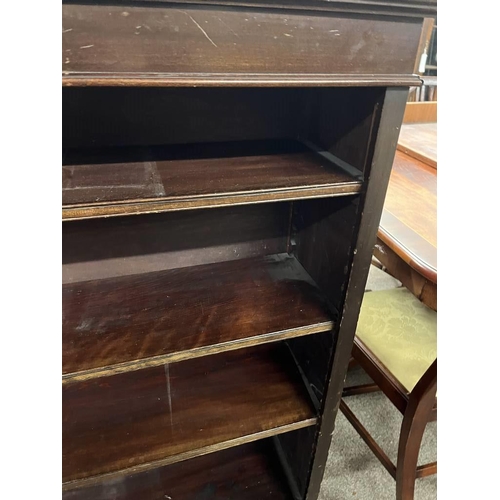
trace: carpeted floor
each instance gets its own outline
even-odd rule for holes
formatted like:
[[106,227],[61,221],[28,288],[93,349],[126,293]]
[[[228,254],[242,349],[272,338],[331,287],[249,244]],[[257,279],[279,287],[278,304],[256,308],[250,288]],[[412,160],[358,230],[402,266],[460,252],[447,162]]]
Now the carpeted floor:
[[[346,419],[340,411],[337,417],[336,426],[319,498],[321,500],[395,500],[395,482]],[[349,397],[347,402],[355,414],[382,447],[394,463],[396,462],[398,441],[402,417],[398,410],[393,406],[381,392]],[[437,422],[430,422],[427,427],[423,440],[419,458],[419,464],[437,460]],[[416,480],[415,500],[437,500],[437,475]],[[379,270],[374,270],[370,275],[367,286],[370,290],[384,289],[387,285],[387,277],[380,274]],[[351,385],[369,382],[370,380],[361,368],[356,368],[348,374],[347,384]]]

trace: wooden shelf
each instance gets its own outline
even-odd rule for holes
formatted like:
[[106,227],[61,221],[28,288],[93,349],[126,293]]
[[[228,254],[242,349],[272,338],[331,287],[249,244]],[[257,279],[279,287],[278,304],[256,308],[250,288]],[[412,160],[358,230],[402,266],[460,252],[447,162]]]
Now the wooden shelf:
[[169,146],[113,148],[105,150],[70,150],[65,153],[63,171],[63,219],[80,219],[243,204],[355,194],[360,191],[362,182],[345,172],[325,154],[318,153],[298,141],[269,140]]
[[161,365],[165,363],[330,330],[334,325],[324,300],[314,283],[296,259],[284,253],[272,256],[246,259],[227,262],[63,285],[63,381],[81,380],[148,367]]
[[63,386],[63,489],[69,489],[166,465],[315,424],[317,420],[312,404],[295,365],[284,344],[274,344],[190,360],[184,362]]
[[113,491],[113,500],[135,500],[158,499],[193,500],[197,499],[226,500],[230,498],[241,500],[292,500],[284,475],[275,456],[272,444],[269,439],[247,444],[168,466],[121,478],[119,485],[113,479],[91,486],[64,492],[62,500],[93,500],[102,499],[103,491]]

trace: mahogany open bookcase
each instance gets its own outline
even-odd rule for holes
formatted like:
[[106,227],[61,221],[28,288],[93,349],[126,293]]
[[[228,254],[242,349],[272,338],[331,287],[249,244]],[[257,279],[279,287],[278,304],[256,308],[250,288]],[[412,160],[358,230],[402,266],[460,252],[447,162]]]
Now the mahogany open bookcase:
[[424,17],[436,10],[433,2],[314,2],[280,1],[119,2],[64,3],[63,8],[63,166],[62,170],[63,266],[63,499],[101,500],[316,499],[321,483],[409,86],[420,83],[412,73]]

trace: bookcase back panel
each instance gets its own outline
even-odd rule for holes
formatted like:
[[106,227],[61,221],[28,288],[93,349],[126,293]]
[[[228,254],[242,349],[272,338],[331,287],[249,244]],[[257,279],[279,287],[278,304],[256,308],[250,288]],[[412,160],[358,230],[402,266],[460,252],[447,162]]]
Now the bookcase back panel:
[[373,87],[371,88],[355,88],[335,89],[323,88],[311,89],[307,96],[302,110],[304,119],[299,121],[302,125],[301,136],[323,150],[327,151],[361,171],[365,171],[369,154],[369,147],[373,139],[379,113],[384,94],[384,89]]
[[63,245],[63,283],[67,283],[164,270],[286,252],[290,218],[290,203],[272,203],[246,206],[175,212],[64,223],[62,235]]
[[352,247],[357,230],[357,213],[359,206],[359,198],[334,198],[295,202],[293,206],[292,229],[292,238],[294,254],[328,299],[333,308],[340,309],[347,284]]
[[335,155],[359,170],[364,170],[374,123],[383,93],[381,88],[144,88],[70,88],[63,88],[63,147],[68,148],[89,148],[127,146],[139,146],[279,139],[302,139]]
[[295,136],[297,112],[295,104],[300,96],[300,89],[255,88],[251,89],[220,88],[63,88],[63,146],[70,147],[122,146],[213,142],[291,137]]

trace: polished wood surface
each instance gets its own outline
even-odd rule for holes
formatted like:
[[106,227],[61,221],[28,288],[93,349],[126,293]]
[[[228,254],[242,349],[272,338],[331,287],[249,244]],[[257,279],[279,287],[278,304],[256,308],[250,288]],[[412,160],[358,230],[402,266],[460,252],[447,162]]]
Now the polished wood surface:
[[300,12],[262,11],[245,8],[203,7],[192,5],[119,6],[64,4],[62,10],[62,59],[63,85],[132,85],[136,86],[251,85],[294,86],[309,85],[419,85],[418,77],[412,75],[413,63],[420,37],[421,21],[409,19],[402,23],[386,18],[363,18]]
[[437,122],[432,123],[404,123],[401,128],[401,132],[398,142],[398,150],[436,169],[437,169]]
[[436,401],[437,381],[437,360],[435,360],[410,394],[408,405],[404,415],[398,449],[398,455],[396,477],[396,500],[413,500],[414,496],[415,479],[437,473],[437,463],[435,462],[417,467],[421,442],[426,426],[430,419]]
[[378,237],[402,259],[426,278],[437,284],[437,179],[436,170],[421,162],[397,150],[394,162],[381,220]]
[[[357,193],[361,188],[361,180],[354,178],[337,166],[331,158],[317,153],[298,141],[258,141],[164,147],[134,148],[116,148],[104,150],[73,150],[66,153],[63,168],[63,219],[77,219],[218,206],[351,194]],[[211,178],[207,183],[206,174]]]
[[331,330],[334,325],[325,300],[314,283],[296,259],[285,254],[249,259],[70,284],[63,287],[63,381],[80,380],[148,367],[233,349]]
[[405,114],[403,120],[403,124],[416,123],[424,123],[437,122],[437,101],[428,101],[424,102],[408,102],[406,105]]
[[285,477],[276,460],[272,443],[265,440],[240,446],[157,469],[116,479],[104,480],[100,484],[63,492],[63,500],[225,500],[234,498],[240,500],[293,500],[288,490]]
[[[203,0],[203,5],[258,7],[265,7],[266,9],[309,10],[326,13],[331,12],[340,12],[352,14],[364,14],[397,17],[415,17],[419,18],[436,16],[437,9],[435,0],[420,0],[416,1],[398,0],[356,0],[352,1],[340,0]],[[165,3],[165,0],[134,0],[138,3]],[[189,4],[200,4],[200,0],[182,0],[182,3]],[[63,0],[63,3],[71,3],[71,0]]]
[[403,285],[425,304],[434,310],[437,309],[437,170],[397,150],[374,251],[374,255],[386,267],[387,271],[401,281]]
[[314,424],[316,420],[314,409],[293,362],[283,347],[279,344],[236,351],[94,380],[63,385],[63,480],[67,489],[84,483],[78,480],[88,479],[87,484],[104,479],[146,470]]

